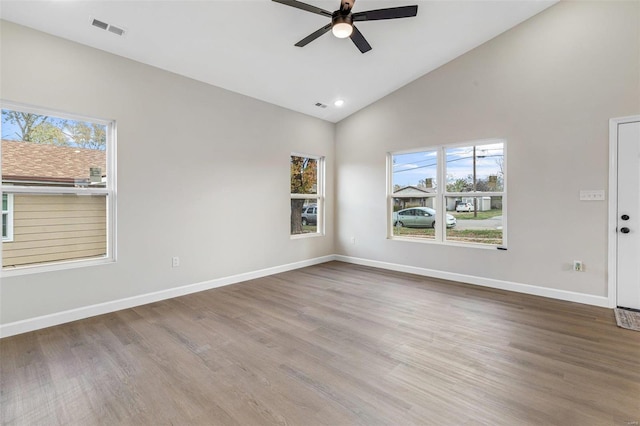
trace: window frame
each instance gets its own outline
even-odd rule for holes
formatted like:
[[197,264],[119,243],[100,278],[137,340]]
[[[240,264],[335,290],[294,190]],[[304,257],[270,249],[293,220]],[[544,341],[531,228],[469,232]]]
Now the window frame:
[[[289,164],[291,164],[291,157],[298,157],[312,159],[316,161],[317,169],[316,194],[300,194],[290,193],[289,205],[291,205],[291,200],[296,199],[302,199],[306,200],[311,199],[316,199],[316,232],[303,233],[297,234],[291,234],[291,228],[289,234],[291,239],[295,239],[325,236],[325,156],[312,155],[296,152],[291,152],[289,158]],[[291,173],[289,167],[289,181],[291,181]],[[289,209],[291,213],[291,206]]]
[[[115,120],[105,119],[59,111],[55,109],[22,104],[4,100],[0,100],[0,109],[5,109],[28,113],[51,116],[57,118],[94,123],[105,126],[106,140],[105,144],[107,177],[105,187],[75,187],[35,186],[7,184],[0,182],[0,192],[12,196],[16,194],[45,195],[62,195],[69,194],[81,196],[88,196],[93,195],[106,197],[106,255],[101,257],[64,260],[11,267],[6,269],[2,265],[3,250],[0,242],[0,276],[11,276],[45,272],[112,263],[116,262],[117,254],[116,212],[117,198],[117,175],[116,160],[117,132]],[[3,172],[0,164],[0,177]],[[3,240],[2,243],[10,241]]]
[[2,235],[2,242],[13,242],[13,194],[7,193],[2,192],[2,198],[7,197],[7,210],[2,209],[2,214],[3,218],[6,214],[7,219],[6,224],[7,234],[6,236]]
[[[393,151],[387,153],[387,239],[432,244],[489,249],[507,250],[507,244],[507,158],[507,138],[489,138],[455,143],[421,147],[416,149]],[[396,155],[425,152],[432,152],[437,151],[437,183],[435,193],[423,196],[426,198],[433,198],[436,215],[435,238],[428,238],[394,235],[393,225],[394,201],[398,196],[393,194],[393,157]],[[448,192],[446,180],[446,153],[447,149],[462,147],[470,147],[488,145],[502,142],[503,154],[503,186],[502,191],[481,192]],[[462,198],[487,197],[502,197],[502,244],[489,244],[448,240],[446,236],[446,200],[450,197]]]

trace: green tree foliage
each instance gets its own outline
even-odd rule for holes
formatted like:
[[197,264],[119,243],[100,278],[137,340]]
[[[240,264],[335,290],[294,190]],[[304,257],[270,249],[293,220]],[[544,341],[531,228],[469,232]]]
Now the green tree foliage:
[[[317,160],[303,157],[292,156],[290,164],[291,190],[291,194],[317,194]],[[302,210],[304,206],[305,199],[297,199],[291,198],[291,234],[299,234],[303,232],[302,223]]]
[[103,150],[106,146],[106,126],[94,123],[53,118],[48,116],[10,110],[2,110],[2,122],[18,129],[13,134],[2,136],[8,139],[43,144],[49,144],[61,146],[72,146],[82,148]]
[[82,148],[97,149],[103,149],[106,143],[106,131],[105,126],[94,123],[78,122],[73,122],[71,123],[67,123],[67,133],[73,141],[75,145]]
[[14,137],[18,140],[29,142],[37,142],[33,140],[34,136],[34,132],[36,128],[46,122],[49,117],[40,115],[15,111],[9,110],[2,110],[2,119],[3,123],[9,123],[17,126],[18,130],[14,135],[10,135],[7,137]]
[[49,122],[46,121],[33,128],[27,136],[28,140],[26,141],[41,144],[50,144],[60,146],[68,146],[69,144],[67,137],[61,128],[56,126]]
[[[502,176],[489,177],[476,179],[476,191],[482,192],[503,191],[503,182],[504,180]],[[473,175],[469,175],[465,178],[459,178],[451,180],[447,185],[447,192],[470,192],[474,191],[473,182]]]
[[471,175],[466,178],[458,178],[448,183],[446,188],[448,192],[469,192],[473,190],[473,179]]

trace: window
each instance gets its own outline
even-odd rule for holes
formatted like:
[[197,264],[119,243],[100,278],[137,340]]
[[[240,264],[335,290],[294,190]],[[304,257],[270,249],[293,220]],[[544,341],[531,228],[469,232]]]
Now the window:
[[309,234],[318,235],[323,234],[324,188],[323,182],[324,178],[324,159],[320,157],[292,154],[290,158],[291,213],[290,220],[290,231],[292,236],[309,235]]
[[472,144],[436,147],[418,151],[394,153],[389,154],[389,207],[390,213],[389,234],[390,238],[404,238],[461,244],[476,244],[492,246],[504,246],[506,242],[506,211],[505,206],[506,194],[505,155],[506,143],[502,140],[490,140]]
[[115,243],[114,222],[115,207],[114,122],[69,115],[7,103],[2,104],[2,192],[3,209],[2,272],[31,270],[35,267],[62,268],[82,264],[88,264],[113,260]]
[[2,194],[2,241],[9,242],[13,240],[13,194]]

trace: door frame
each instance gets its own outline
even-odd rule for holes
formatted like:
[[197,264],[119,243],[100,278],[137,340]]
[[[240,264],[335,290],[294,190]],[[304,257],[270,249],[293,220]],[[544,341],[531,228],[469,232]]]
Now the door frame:
[[640,115],[623,117],[609,119],[609,179],[608,228],[608,284],[608,301],[610,309],[617,307],[617,225],[618,221],[617,214],[617,207],[618,199],[617,195],[618,187],[617,181],[618,165],[618,126],[622,124],[636,122],[640,121]]

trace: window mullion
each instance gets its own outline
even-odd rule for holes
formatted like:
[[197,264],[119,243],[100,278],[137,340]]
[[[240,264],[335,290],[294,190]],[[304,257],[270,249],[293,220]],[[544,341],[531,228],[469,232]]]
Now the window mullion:
[[320,199],[321,197],[317,194],[290,194],[291,198],[294,199]]
[[444,241],[444,238],[446,226],[446,204],[445,200],[446,184],[446,177],[445,148],[440,146],[437,153],[437,170],[438,180],[436,206],[437,219],[436,226],[436,241],[440,242]]

